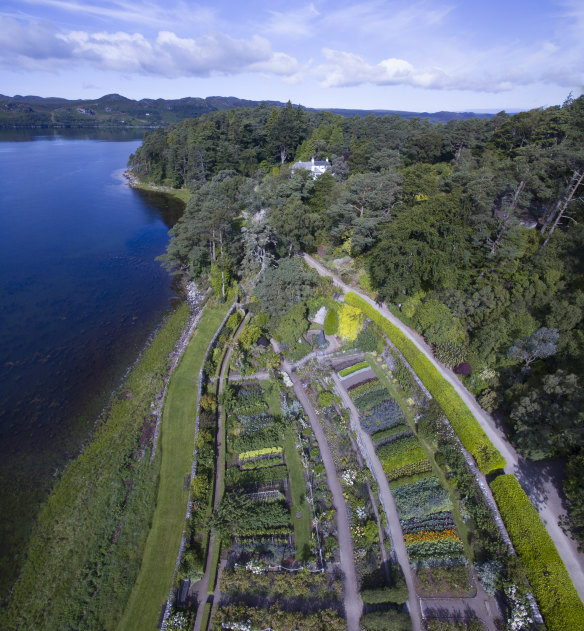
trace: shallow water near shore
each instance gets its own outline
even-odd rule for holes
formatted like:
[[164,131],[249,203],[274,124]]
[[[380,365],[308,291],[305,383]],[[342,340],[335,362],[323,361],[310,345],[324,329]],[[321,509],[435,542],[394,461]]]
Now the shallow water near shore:
[[88,131],[65,131],[21,130],[0,132],[0,515],[0,594],[4,594],[14,579],[24,545],[38,508],[64,464],[79,451],[115,387],[177,297],[171,278],[154,259],[165,251],[169,229],[182,213],[183,203],[163,195],[128,188],[123,173],[128,157],[140,145],[142,132]]

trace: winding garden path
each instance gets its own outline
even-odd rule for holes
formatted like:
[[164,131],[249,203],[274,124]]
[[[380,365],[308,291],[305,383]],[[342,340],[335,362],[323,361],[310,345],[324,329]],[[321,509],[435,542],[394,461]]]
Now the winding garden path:
[[348,631],[359,631],[359,622],[362,611],[362,602],[358,592],[358,587],[354,561],[352,539],[349,524],[347,508],[344,500],[341,486],[336,473],[336,469],[328,443],[315,411],[309,400],[300,380],[287,360],[283,360],[282,365],[283,369],[289,376],[292,381],[295,393],[306,413],[320,449],[337,518],[337,530],[340,553],[340,562],[344,575],[344,597],[345,611]]
[[423,338],[415,331],[408,327],[391,313],[385,304],[380,305],[357,289],[346,284],[337,276],[308,254],[304,254],[305,262],[323,276],[332,276],[334,285],[346,293],[351,291],[358,295],[403,332],[432,363],[444,378],[452,385],[479,423],[493,444],[506,460],[505,472],[515,474],[525,491],[536,508],[570,575],[580,597],[584,602],[584,554],[578,552],[577,543],[566,534],[559,525],[561,517],[565,515],[561,495],[552,478],[539,463],[526,461],[519,455],[490,415],[481,408],[474,397],[464,386],[453,372],[434,358],[432,351]]

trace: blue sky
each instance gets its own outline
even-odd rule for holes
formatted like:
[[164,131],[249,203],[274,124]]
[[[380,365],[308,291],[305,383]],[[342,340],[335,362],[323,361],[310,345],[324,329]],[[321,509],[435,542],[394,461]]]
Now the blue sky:
[[24,94],[92,99],[114,91],[130,98],[173,98],[216,95],[255,99],[290,100],[307,106],[400,109],[419,111],[458,110],[514,110],[559,104],[571,93],[581,95],[584,84],[584,2],[580,0],[545,1],[539,0],[377,1],[315,0],[311,2],[223,1],[197,3],[181,0],[2,0],[0,7],[0,92],[7,95]]

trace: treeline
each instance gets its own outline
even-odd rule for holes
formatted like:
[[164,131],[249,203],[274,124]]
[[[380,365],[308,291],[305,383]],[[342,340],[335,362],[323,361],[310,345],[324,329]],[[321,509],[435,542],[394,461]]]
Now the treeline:
[[[344,118],[335,114],[264,106],[215,113],[149,134],[129,163],[141,179],[175,187],[188,187],[193,193],[183,217],[174,229],[165,264],[195,276],[209,272],[218,292],[235,279],[272,279],[277,262],[305,249],[352,257],[361,272],[362,287],[374,291],[427,338],[439,360],[456,367],[483,407],[504,420],[519,452],[531,459],[561,458],[567,462],[566,491],[571,532],[584,544],[584,492],[580,482],[584,466],[584,330],[584,236],[582,202],[584,187],[584,96],[557,106],[510,116],[502,112],[490,120],[472,119],[436,125],[417,118],[406,120],[396,116]],[[333,170],[313,180],[305,170],[290,174],[290,162],[313,158],[330,160]],[[272,318],[284,316],[278,286],[267,304]],[[257,291],[264,294],[272,286],[261,281]]]

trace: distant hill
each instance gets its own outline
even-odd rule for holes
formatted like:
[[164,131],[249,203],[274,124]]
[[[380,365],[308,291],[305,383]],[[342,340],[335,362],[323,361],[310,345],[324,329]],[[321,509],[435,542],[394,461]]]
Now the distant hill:
[[[171,100],[161,99],[142,99],[138,101],[126,98],[118,94],[110,94],[94,100],[71,100],[55,97],[22,96],[18,95],[12,97],[0,95],[0,127],[43,127],[47,128],[72,127],[159,127],[179,122],[186,118],[196,118],[206,113],[221,110],[245,107],[256,107],[263,103],[269,106],[283,107],[285,103],[274,101],[255,101],[229,97],[214,96],[205,98],[189,97]],[[356,116],[397,114],[405,118],[419,117],[428,119],[433,122],[446,122],[453,119],[490,118],[492,114],[463,113],[453,112],[424,113],[394,110],[375,110],[308,108],[317,111],[329,111],[348,117]]]

